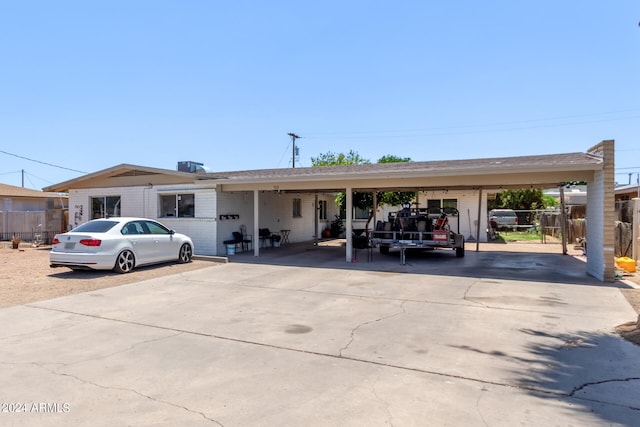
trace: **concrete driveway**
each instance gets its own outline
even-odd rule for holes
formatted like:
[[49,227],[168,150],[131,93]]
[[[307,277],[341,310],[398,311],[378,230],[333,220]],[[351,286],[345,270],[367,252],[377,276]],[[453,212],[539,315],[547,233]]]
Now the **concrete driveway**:
[[640,418],[640,348],[624,341],[612,332],[613,327],[637,317],[616,287],[595,281],[584,274],[584,263],[567,256],[543,254],[517,259],[503,253],[469,253],[460,261],[451,252],[409,256],[405,267],[393,255],[368,262],[360,253],[358,263],[346,264],[340,248],[303,248],[267,253],[262,257],[236,256],[231,263],[149,281],[0,310],[0,378],[2,401],[0,425],[32,426],[45,425],[103,426],[126,425],[210,426],[389,426],[638,425]]

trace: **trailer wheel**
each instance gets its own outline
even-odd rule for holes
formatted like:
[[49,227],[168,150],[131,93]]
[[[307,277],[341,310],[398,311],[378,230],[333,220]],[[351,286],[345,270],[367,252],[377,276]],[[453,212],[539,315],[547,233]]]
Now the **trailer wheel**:
[[381,245],[379,248],[379,250],[380,254],[387,255],[389,254],[390,247],[389,246],[385,246]]
[[464,257],[465,253],[465,249],[464,246],[462,247],[456,248],[456,257],[460,258]]

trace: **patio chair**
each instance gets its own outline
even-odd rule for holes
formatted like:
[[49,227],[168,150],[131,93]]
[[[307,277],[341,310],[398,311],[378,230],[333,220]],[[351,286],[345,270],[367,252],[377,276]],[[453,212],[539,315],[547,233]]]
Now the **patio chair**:
[[226,245],[235,245],[237,250],[239,244],[243,251],[247,249],[247,244],[251,242],[249,240],[245,241],[245,240],[240,232],[232,232],[233,238],[234,239],[225,240],[223,243]]
[[272,233],[268,228],[262,228],[260,229],[259,230],[259,235],[260,243],[261,247],[268,247],[267,242],[272,248],[274,245],[274,240],[278,239],[278,241],[280,240],[280,236],[276,233]]

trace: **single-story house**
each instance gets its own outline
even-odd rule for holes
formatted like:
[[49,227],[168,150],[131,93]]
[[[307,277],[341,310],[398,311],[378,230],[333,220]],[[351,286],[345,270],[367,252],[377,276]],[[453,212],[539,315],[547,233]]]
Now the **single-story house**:
[[74,227],[93,218],[113,215],[157,218],[169,226],[192,237],[198,254],[216,255],[225,253],[225,241],[231,239],[232,233],[244,225],[253,242],[254,255],[259,256],[258,230],[264,228],[288,234],[289,243],[317,239],[338,211],[333,202],[335,193],[345,192],[347,205],[345,222],[347,242],[345,260],[350,263],[353,245],[352,230],[356,228],[359,215],[353,208],[353,192],[417,191],[419,203],[455,205],[460,213],[458,220],[461,234],[474,236],[478,241],[486,240],[486,194],[508,188],[549,188],[571,180],[588,182],[589,252],[587,271],[602,280],[614,280],[613,247],[614,141],[604,141],[584,152],[529,156],[443,161],[418,161],[399,163],[214,172],[199,169],[192,172],[122,164],[48,187],[44,191],[69,192],[69,226]]
[[634,198],[638,198],[639,191],[640,187],[640,182],[635,184],[631,184],[615,187],[615,200],[618,201],[630,200]]
[[42,232],[60,232],[65,227],[62,209],[67,207],[67,196],[51,192],[46,192],[4,184],[0,184],[0,227],[0,240],[9,240],[14,233],[26,240],[30,238],[32,233],[37,229]]

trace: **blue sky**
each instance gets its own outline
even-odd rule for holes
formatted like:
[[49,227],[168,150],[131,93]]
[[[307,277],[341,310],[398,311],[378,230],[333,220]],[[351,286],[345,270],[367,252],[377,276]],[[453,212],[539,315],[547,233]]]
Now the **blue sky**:
[[640,172],[640,4],[637,0],[497,1],[482,2],[384,1],[143,1],[0,1],[0,183],[21,186],[23,169],[26,187],[37,189],[123,163],[173,169],[180,160],[200,161],[215,171],[291,167],[291,140],[286,133],[295,131],[300,154],[295,166],[311,166],[311,158],[321,153],[355,151],[373,162],[387,153],[423,161],[584,151],[604,139],[616,139],[616,179],[623,184]]

